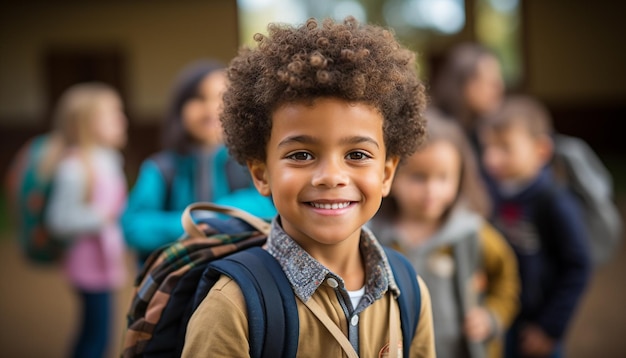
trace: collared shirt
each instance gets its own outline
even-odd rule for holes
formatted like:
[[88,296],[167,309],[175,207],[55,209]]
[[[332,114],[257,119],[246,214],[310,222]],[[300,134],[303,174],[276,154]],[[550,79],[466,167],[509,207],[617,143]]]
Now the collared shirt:
[[[308,253],[283,230],[278,217],[272,221],[272,230],[267,242],[267,251],[279,262],[289,281],[295,293],[303,302],[307,302],[319,287],[326,279],[331,278],[336,280],[341,291],[347,293],[343,279],[339,276],[332,272]],[[395,281],[389,264],[383,249],[369,229],[362,227],[360,241],[360,249],[365,265],[366,274],[365,293],[359,305],[353,313],[359,313],[372,303],[381,298],[390,289],[396,297],[401,293]]]
[[[284,232],[278,220],[274,220],[267,249],[280,263],[297,297],[298,314],[300,323],[299,328],[298,357],[346,357],[344,350],[328,330],[310,310],[305,307],[303,299],[317,300],[322,306],[327,308],[329,316],[346,335],[357,352],[364,357],[384,356],[388,347],[390,327],[390,308],[395,296],[400,293],[383,250],[369,230],[363,228],[360,241],[360,251],[365,263],[366,273],[365,294],[356,309],[349,313],[350,301],[342,279],[315,260]],[[245,300],[238,285],[227,276],[222,276],[216,283],[194,313],[189,322],[182,357],[249,357],[248,333],[248,321]],[[422,300],[418,326],[412,341],[402,343],[411,345],[411,357],[435,358],[435,354],[430,295],[423,281],[419,279]],[[399,321],[396,328],[401,329]]]

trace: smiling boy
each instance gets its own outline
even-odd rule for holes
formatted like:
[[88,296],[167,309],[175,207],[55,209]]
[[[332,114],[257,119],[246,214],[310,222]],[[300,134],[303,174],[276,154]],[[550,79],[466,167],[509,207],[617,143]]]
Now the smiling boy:
[[[419,323],[411,342],[393,342],[389,334],[400,329],[399,320],[389,320],[398,313],[396,299],[401,294],[384,251],[371,233],[362,227],[378,210],[383,196],[387,195],[399,160],[413,151],[423,138],[425,124],[422,113],[425,102],[424,87],[417,78],[413,53],[401,47],[390,32],[378,27],[358,24],[352,17],[341,23],[326,20],[321,24],[312,19],[300,27],[269,25],[269,36],[257,35],[258,48],[242,51],[232,62],[229,69],[230,87],[224,97],[225,106],[222,118],[227,144],[232,154],[241,162],[247,164],[259,193],[272,197],[279,215],[273,221],[266,249],[280,264],[297,298],[299,325],[298,356],[325,357],[347,356],[345,350],[309,308],[311,302],[316,303],[347,338],[356,353],[364,357],[387,356],[390,347],[410,345],[410,357],[435,357],[429,292],[420,279],[421,302]],[[183,356],[249,357],[247,311],[240,288],[230,278],[222,276],[192,316],[188,326]]]

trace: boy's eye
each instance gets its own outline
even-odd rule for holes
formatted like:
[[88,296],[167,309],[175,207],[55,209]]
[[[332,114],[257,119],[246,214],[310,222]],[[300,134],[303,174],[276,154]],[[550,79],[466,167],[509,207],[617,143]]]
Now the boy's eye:
[[310,160],[313,158],[311,154],[306,152],[297,152],[289,155],[286,157],[289,159],[300,161],[303,161]]
[[352,152],[347,155],[347,158],[351,160],[362,160],[366,159],[371,158],[370,156],[363,152],[359,151],[354,151],[356,152]]

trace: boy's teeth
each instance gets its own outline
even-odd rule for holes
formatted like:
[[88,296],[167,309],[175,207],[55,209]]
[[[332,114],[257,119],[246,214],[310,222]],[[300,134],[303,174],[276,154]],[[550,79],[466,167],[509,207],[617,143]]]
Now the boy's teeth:
[[333,204],[327,203],[319,203],[311,202],[311,205],[316,208],[322,209],[331,210],[341,209],[347,207],[349,204],[349,202],[339,203],[331,203]]

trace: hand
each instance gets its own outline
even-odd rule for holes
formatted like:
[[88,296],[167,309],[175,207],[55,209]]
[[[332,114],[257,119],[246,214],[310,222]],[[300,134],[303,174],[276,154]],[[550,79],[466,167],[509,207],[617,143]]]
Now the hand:
[[553,351],[555,347],[555,343],[554,339],[547,335],[542,328],[536,325],[530,324],[522,329],[520,333],[520,347],[523,354],[535,357],[542,357],[549,356]]
[[470,341],[481,342],[491,336],[494,330],[492,318],[488,310],[482,307],[474,307],[466,314],[464,325],[464,330],[467,337]]

